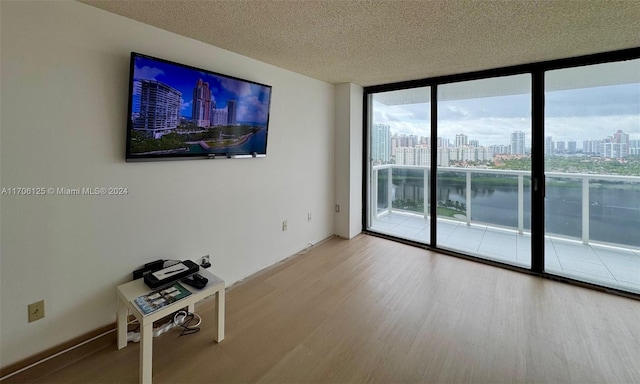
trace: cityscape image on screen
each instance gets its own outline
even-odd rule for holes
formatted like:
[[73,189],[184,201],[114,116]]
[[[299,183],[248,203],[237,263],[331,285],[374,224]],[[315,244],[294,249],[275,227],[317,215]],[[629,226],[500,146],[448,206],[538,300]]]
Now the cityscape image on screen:
[[145,158],[200,157],[245,155],[250,156],[266,155],[267,137],[271,90],[270,86],[248,81],[139,54],[132,52],[127,150],[127,159]]

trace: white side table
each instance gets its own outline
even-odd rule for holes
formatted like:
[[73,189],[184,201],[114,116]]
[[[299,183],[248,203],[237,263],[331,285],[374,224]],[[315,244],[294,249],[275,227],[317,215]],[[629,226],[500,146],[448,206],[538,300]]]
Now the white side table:
[[118,350],[127,346],[127,325],[128,315],[132,314],[139,321],[141,334],[140,343],[140,383],[147,384],[152,382],[152,356],[153,322],[158,320],[187,306],[189,311],[193,312],[195,303],[215,294],[215,306],[217,317],[217,327],[214,340],[220,343],[224,338],[225,300],[225,281],[204,269],[200,269],[199,274],[208,279],[208,283],[203,289],[198,289],[183,283],[180,283],[193,294],[145,316],[132,301],[141,296],[154,291],[145,284],[142,278],[117,286],[118,305],[117,314]]

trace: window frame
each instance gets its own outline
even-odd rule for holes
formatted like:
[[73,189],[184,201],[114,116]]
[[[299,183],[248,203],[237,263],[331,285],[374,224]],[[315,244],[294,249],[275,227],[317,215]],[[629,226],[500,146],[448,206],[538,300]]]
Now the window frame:
[[[640,299],[640,294],[547,273],[544,269],[545,219],[544,215],[545,201],[544,179],[545,175],[544,153],[545,123],[545,72],[553,70],[640,59],[640,47],[547,61],[421,79],[363,87],[363,134],[362,171],[362,207],[368,207],[371,195],[369,189],[370,163],[370,142],[369,132],[372,95],[377,93],[410,89],[422,87],[430,87],[431,95],[430,100],[431,138],[437,137],[438,127],[438,87],[445,84],[523,74],[531,74],[531,126],[532,132],[531,177],[534,186],[531,198],[531,268],[525,268],[444,249],[438,248],[436,222],[437,218],[436,205],[430,202],[430,243],[426,244],[369,230],[370,217],[368,208],[362,209],[362,223],[363,233],[386,238],[422,248],[512,270],[614,293],[624,296]],[[437,151],[431,150],[431,175],[437,175]],[[430,177],[430,198],[434,200],[437,190],[437,177]]]

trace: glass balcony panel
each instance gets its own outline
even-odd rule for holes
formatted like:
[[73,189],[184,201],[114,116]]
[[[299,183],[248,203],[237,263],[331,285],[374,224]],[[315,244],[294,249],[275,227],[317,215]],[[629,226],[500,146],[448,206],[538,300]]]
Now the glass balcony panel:
[[376,174],[377,182],[375,180],[373,184],[377,186],[377,194],[376,213],[376,217],[385,212],[389,211],[392,208],[388,205],[389,201],[388,193],[389,189],[388,187],[389,181],[388,168],[384,168],[376,170]]
[[582,185],[580,179],[569,178],[551,177],[547,176],[546,183],[545,214],[545,224],[546,234],[552,236],[579,240],[582,236],[582,217],[581,213],[582,199]]
[[640,176],[637,182],[621,182],[598,180],[592,180],[589,184],[589,219],[590,241],[605,243],[640,249],[640,213],[640,203],[638,199],[640,195]]
[[467,197],[466,190],[466,175],[464,172],[446,171],[439,169],[438,172],[437,203],[437,213],[439,219],[451,220],[463,222],[466,222],[467,216],[466,201]]

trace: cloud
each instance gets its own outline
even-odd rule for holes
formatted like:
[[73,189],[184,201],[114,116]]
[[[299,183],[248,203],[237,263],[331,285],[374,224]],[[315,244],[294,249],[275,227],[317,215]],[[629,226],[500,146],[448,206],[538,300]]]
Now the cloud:
[[627,84],[577,89],[549,92],[545,93],[545,116],[552,117],[591,116],[608,116],[634,114],[640,115],[640,84]]
[[190,110],[192,106],[192,100],[190,100],[187,102],[183,101],[185,100],[181,98],[181,105],[180,109],[183,110]]
[[165,72],[157,68],[147,66],[139,67],[136,66],[134,70],[135,78],[138,79],[153,80],[157,80],[157,77],[161,75],[165,75]]
[[563,117],[552,117],[546,119],[545,130],[545,136],[551,136],[554,141],[566,141],[573,140],[578,141],[580,148],[582,140],[596,140],[603,139],[614,134],[618,129],[630,135],[630,139],[640,139],[640,115],[616,115],[614,116],[601,116],[579,117],[575,116]]
[[466,118],[470,116],[470,112],[466,109],[462,107],[454,105],[449,105],[444,108],[443,109],[438,111],[439,116],[443,117],[446,116],[450,118]]
[[[582,140],[603,139],[619,130],[629,134],[631,139],[640,139],[640,85],[635,84],[588,88],[550,92],[546,93],[546,103],[545,136],[552,136],[554,141],[563,141],[576,140],[580,148]],[[525,131],[527,146],[531,144],[531,98],[527,93],[507,96],[475,98],[441,101],[438,107],[438,136],[454,140],[456,134],[462,133],[467,135],[470,140],[479,140],[481,145],[509,145],[510,133],[517,130]],[[372,122],[390,125],[392,133],[422,136],[431,136],[430,131],[429,103],[397,105],[390,106],[374,101],[372,105]]]
[[221,86],[238,97],[244,97],[248,96],[252,94],[250,84],[246,82],[227,78],[221,78],[220,80]]
[[244,99],[240,102],[238,107],[237,114],[238,120],[242,121],[255,122],[266,122],[268,117],[269,109],[268,103],[265,101],[261,101],[257,96],[253,95]]

